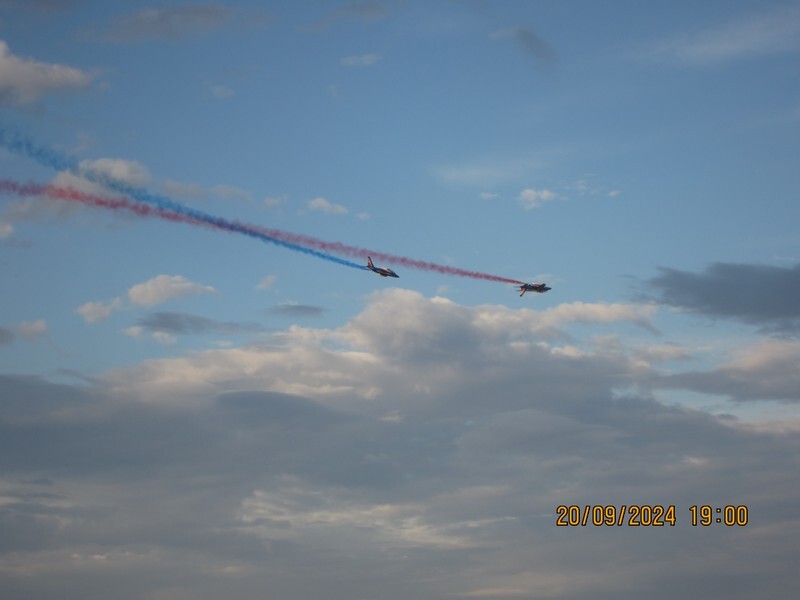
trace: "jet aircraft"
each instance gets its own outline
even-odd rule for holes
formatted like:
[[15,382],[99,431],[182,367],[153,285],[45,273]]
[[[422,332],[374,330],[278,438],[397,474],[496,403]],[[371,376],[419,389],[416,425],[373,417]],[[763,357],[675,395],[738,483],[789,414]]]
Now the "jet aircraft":
[[539,293],[544,293],[552,289],[544,283],[524,283],[519,286],[520,296],[521,298],[526,291],[531,291]]
[[387,277],[400,278],[392,269],[384,267],[375,267],[370,257],[368,257],[368,262],[365,268],[370,270],[378,274],[383,277]]

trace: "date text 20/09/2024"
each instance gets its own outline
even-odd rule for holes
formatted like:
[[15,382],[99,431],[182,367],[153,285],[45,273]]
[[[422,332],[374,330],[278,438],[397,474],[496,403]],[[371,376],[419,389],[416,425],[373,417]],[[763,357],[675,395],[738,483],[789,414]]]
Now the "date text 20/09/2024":
[[[675,526],[678,521],[677,513],[675,505],[629,505],[625,504],[593,505],[559,505],[556,509],[556,525],[564,527],[575,526],[651,526],[656,527]],[[702,505],[693,505],[688,508],[691,525],[706,527],[712,525],[735,526],[746,526],[749,519],[749,508],[745,505],[726,505],[722,506]]]

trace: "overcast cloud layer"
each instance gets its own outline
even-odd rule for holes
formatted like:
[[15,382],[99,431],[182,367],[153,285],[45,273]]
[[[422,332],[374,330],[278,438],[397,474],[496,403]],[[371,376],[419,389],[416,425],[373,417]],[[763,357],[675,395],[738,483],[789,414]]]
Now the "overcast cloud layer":
[[[777,426],[755,426],[657,402],[644,391],[661,361],[675,356],[658,350],[606,342],[577,343],[566,331],[577,323],[627,323],[642,319],[635,306],[584,305],[552,314],[494,306],[470,307],[399,290],[375,294],[363,312],[336,331],[295,327],[270,337],[269,344],[203,352],[177,359],[153,360],[108,374],[93,385],[56,384],[37,377],[0,377],[0,527],[0,578],[12,597],[59,598],[65,589],[83,589],[82,597],[98,597],[111,588],[117,598],[231,597],[423,598],[674,598],[677,593],[722,598],[786,597],[795,584],[791,563],[800,526],[795,510],[800,494],[796,477],[800,447],[796,432]],[[557,505],[635,504],[675,504],[676,527],[555,527]],[[689,526],[689,506],[699,503],[748,505],[751,523],[739,528]],[[142,322],[174,331],[208,325],[182,315],[157,313]]]

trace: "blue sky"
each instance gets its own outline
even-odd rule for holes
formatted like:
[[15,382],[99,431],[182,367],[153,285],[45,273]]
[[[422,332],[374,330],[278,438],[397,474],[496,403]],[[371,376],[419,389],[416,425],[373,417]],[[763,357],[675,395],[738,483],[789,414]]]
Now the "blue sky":
[[[397,255],[552,286],[549,293],[520,296],[510,284],[443,275],[384,262],[401,276],[391,280],[240,235],[11,193],[0,195],[0,583],[12,598],[103,597],[113,588],[120,598],[319,598],[673,598],[676,590],[709,598],[794,597],[798,588],[790,549],[797,534],[800,373],[800,208],[800,4],[793,2],[536,2],[506,1],[100,2],[88,0],[0,0],[0,127],[97,174],[213,215]],[[672,528],[555,527],[557,505],[676,504],[679,524]],[[115,191],[18,153],[6,143],[0,150],[0,180],[53,185],[111,198]],[[748,505],[752,520],[746,527],[691,527],[689,505]]]

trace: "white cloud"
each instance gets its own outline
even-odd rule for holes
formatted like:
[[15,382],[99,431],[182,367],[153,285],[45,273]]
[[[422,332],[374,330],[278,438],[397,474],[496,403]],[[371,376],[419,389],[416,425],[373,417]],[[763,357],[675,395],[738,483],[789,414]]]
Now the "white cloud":
[[14,230],[13,226],[9,223],[0,221],[0,239],[4,239],[10,237]]
[[176,338],[174,335],[164,332],[158,331],[152,332],[152,337],[159,343],[163,345],[170,346],[176,344]]
[[524,169],[518,163],[480,163],[461,165],[448,165],[436,167],[432,170],[437,177],[447,183],[453,184],[481,186],[502,183],[515,179],[523,173]]
[[211,187],[204,187],[194,183],[190,183],[167,180],[162,183],[161,187],[165,194],[169,196],[182,196],[187,198],[205,200],[211,198],[217,198],[228,200],[252,201],[253,198],[249,191],[234,186],[226,185],[218,185]]
[[551,326],[557,326],[576,323],[591,324],[604,324],[627,321],[648,329],[652,329],[652,319],[657,311],[656,305],[652,304],[598,303],[586,303],[578,301],[568,304],[561,304],[538,313],[541,322]]
[[[67,172],[59,172],[50,184],[56,187],[73,189],[83,193],[103,197],[111,196],[116,197],[120,194],[90,179],[96,177],[100,179],[108,178],[135,186],[144,186],[150,182],[150,175],[146,167],[136,161],[114,158],[103,158],[92,160],[80,161],[78,174]],[[50,205],[49,211],[70,214],[80,206],[76,203],[48,199],[46,204]],[[80,172],[87,173],[86,177],[82,176]]]
[[202,186],[192,183],[181,182],[170,180],[166,180],[161,183],[161,187],[165,194],[172,196],[181,196],[196,199],[204,199],[208,197],[208,190]]
[[246,201],[247,202],[252,201],[252,195],[247,191],[241,188],[235,186],[225,185],[216,185],[211,190],[214,195],[222,199]]
[[[10,222],[23,221],[36,221],[49,218],[62,219],[67,219],[81,208],[78,203],[59,200],[48,197],[39,196],[37,197],[27,197],[10,202],[2,216]],[[103,193],[98,187],[91,187],[83,180],[78,180],[78,185],[66,186],[75,189],[83,187],[82,191],[86,193]],[[11,223],[7,225],[12,228]]]
[[233,90],[225,86],[219,85],[211,85],[210,88],[211,95],[215,98],[220,99],[227,99],[232,97],[235,95]]
[[47,326],[45,321],[40,319],[32,322],[22,322],[16,327],[20,335],[29,341],[34,341],[47,331]]
[[354,67],[360,67],[371,66],[375,64],[380,60],[380,56],[373,53],[349,56],[341,59],[341,63],[343,66]]
[[88,302],[76,309],[76,313],[82,316],[87,323],[95,322],[106,318],[115,310],[119,310],[122,306],[122,302],[120,298],[116,298],[107,303],[99,302]]
[[537,190],[532,188],[525,188],[519,195],[519,201],[523,208],[527,210],[539,207],[545,202],[554,200],[559,196],[550,190],[546,189]]
[[[178,339],[173,335],[166,332],[158,331],[151,331],[148,337],[153,340],[162,345],[168,346],[175,345]],[[140,339],[145,335],[145,329],[140,326],[133,326],[123,330],[123,334],[133,338]]]
[[459,529],[458,523],[441,526],[426,524],[421,516],[424,510],[423,506],[384,503],[360,505],[344,498],[335,498],[336,490],[330,490],[325,507],[303,508],[302,504],[314,504],[319,494],[318,490],[309,490],[305,499],[301,490],[294,490],[293,496],[301,496],[290,503],[286,502],[285,494],[257,490],[243,501],[239,518],[247,530],[252,531],[268,539],[295,539],[338,531],[342,532],[357,531],[359,535],[381,542],[387,542],[400,547],[427,547],[443,549],[467,548],[471,546],[468,540],[448,531]]
[[741,402],[771,400],[800,403],[800,342],[784,340],[769,340],[740,350],[735,358],[726,364],[705,372],[699,371],[669,375],[658,382],[665,387],[695,390],[703,393],[723,395]]
[[[192,282],[183,276],[159,275],[145,282],[132,286],[127,293],[127,297],[130,304],[141,306],[154,306],[176,298],[194,294],[211,293],[216,291],[213,287]],[[118,297],[108,302],[96,301],[87,302],[77,308],[75,312],[83,317],[86,323],[92,323],[107,318],[113,311],[125,309],[123,299]],[[142,327],[130,327],[123,332],[132,337],[138,337],[142,332]],[[174,337],[172,341],[165,338],[156,340],[162,343],[174,343]]]
[[656,363],[675,361],[683,361],[691,359],[691,354],[687,348],[676,344],[662,344],[658,345],[648,345],[635,348],[633,354],[634,358],[644,365],[649,366]]
[[229,20],[232,14],[230,9],[224,6],[208,4],[191,6],[175,6],[160,8],[146,8],[116,20],[100,37],[106,41],[129,42],[151,38],[177,40],[189,35],[210,31],[219,27]]
[[274,208],[283,204],[287,201],[285,197],[267,197],[262,200],[263,205],[267,208]]
[[274,275],[268,275],[261,280],[257,286],[257,289],[264,290],[270,289],[274,285],[278,278]]
[[[485,365],[491,371],[497,363],[503,370],[521,368],[524,363],[564,355],[563,349],[551,349],[549,342],[566,336],[566,329],[575,325],[602,325],[627,322],[651,330],[650,320],[657,309],[649,305],[601,304],[577,303],[562,305],[543,311],[488,305],[468,308],[443,298],[426,299],[419,293],[406,290],[392,290],[372,295],[367,308],[344,327],[334,330],[293,327],[275,337],[277,343],[293,348],[291,352],[264,351],[258,348],[238,348],[227,350],[212,350],[189,357],[149,364],[146,371],[127,372],[141,390],[167,386],[175,393],[180,389],[192,398],[205,389],[214,390],[223,381],[231,383],[239,377],[242,370],[248,373],[248,382],[240,385],[289,393],[323,395],[349,404],[371,398],[375,411],[382,407],[376,399],[379,395],[419,397],[418,384],[427,378],[427,365],[433,356],[439,362],[458,345],[461,356],[496,352],[495,358]],[[442,370],[452,374],[438,380],[438,384],[444,384],[445,379],[458,387],[480,379],[482,370],[477,367],[471,374],[459,374],[458,370]],[[398,407],[384,405],[382,415]],[[583,354],[591,361],[596,352]],[[342,348],[338,351],[327,350],[328,346]]]
[[161,274],[143,283],[135,285],[128,290],[128,298],[134,304],[148,306],[158,305],[173,299],[188,295],[216,292],[212,286],[197,284],[180,275],[165,275]]
[[714,65],[734,60],[752,58],[800,51],[800,9],[796,6],[779,6],[766,7],[762,12],[738,17],[727,22],[706,29],[680,35],[655,43],[644,53],[643,57],[692,66],[703,66]]
[[102,158],[100,159],[80,161],[79,170],[98,173],[109,176],[113,179],[134,185],[140,186],[147,184],[150,180],[150,175],[147,169],[142,164],[135,161],[113,158]]
[[553,156],[564,152],[562,148],[554,147],[526,156],[511,156],[485,157],[456,164],[438,165],[431,168],[431,173],[438,179],[448,184],[457,185],[474,186],[485,190],[499,185],[529,178],[532,172],[536,172],[543,169]]
[[92,79],[90,75],[78,69],[57,64],[50,64],[18,57],[11,53],[6,42],[0,40],[0,105],[21,106],[33,104],[49,93],[81,88],[88,86]]
[[347,208],[341,205],[335,204],[322,197],[317,197],[307,202],[308,208],[314,211],[318,211],[327,214],[345,214],[349,211]]

